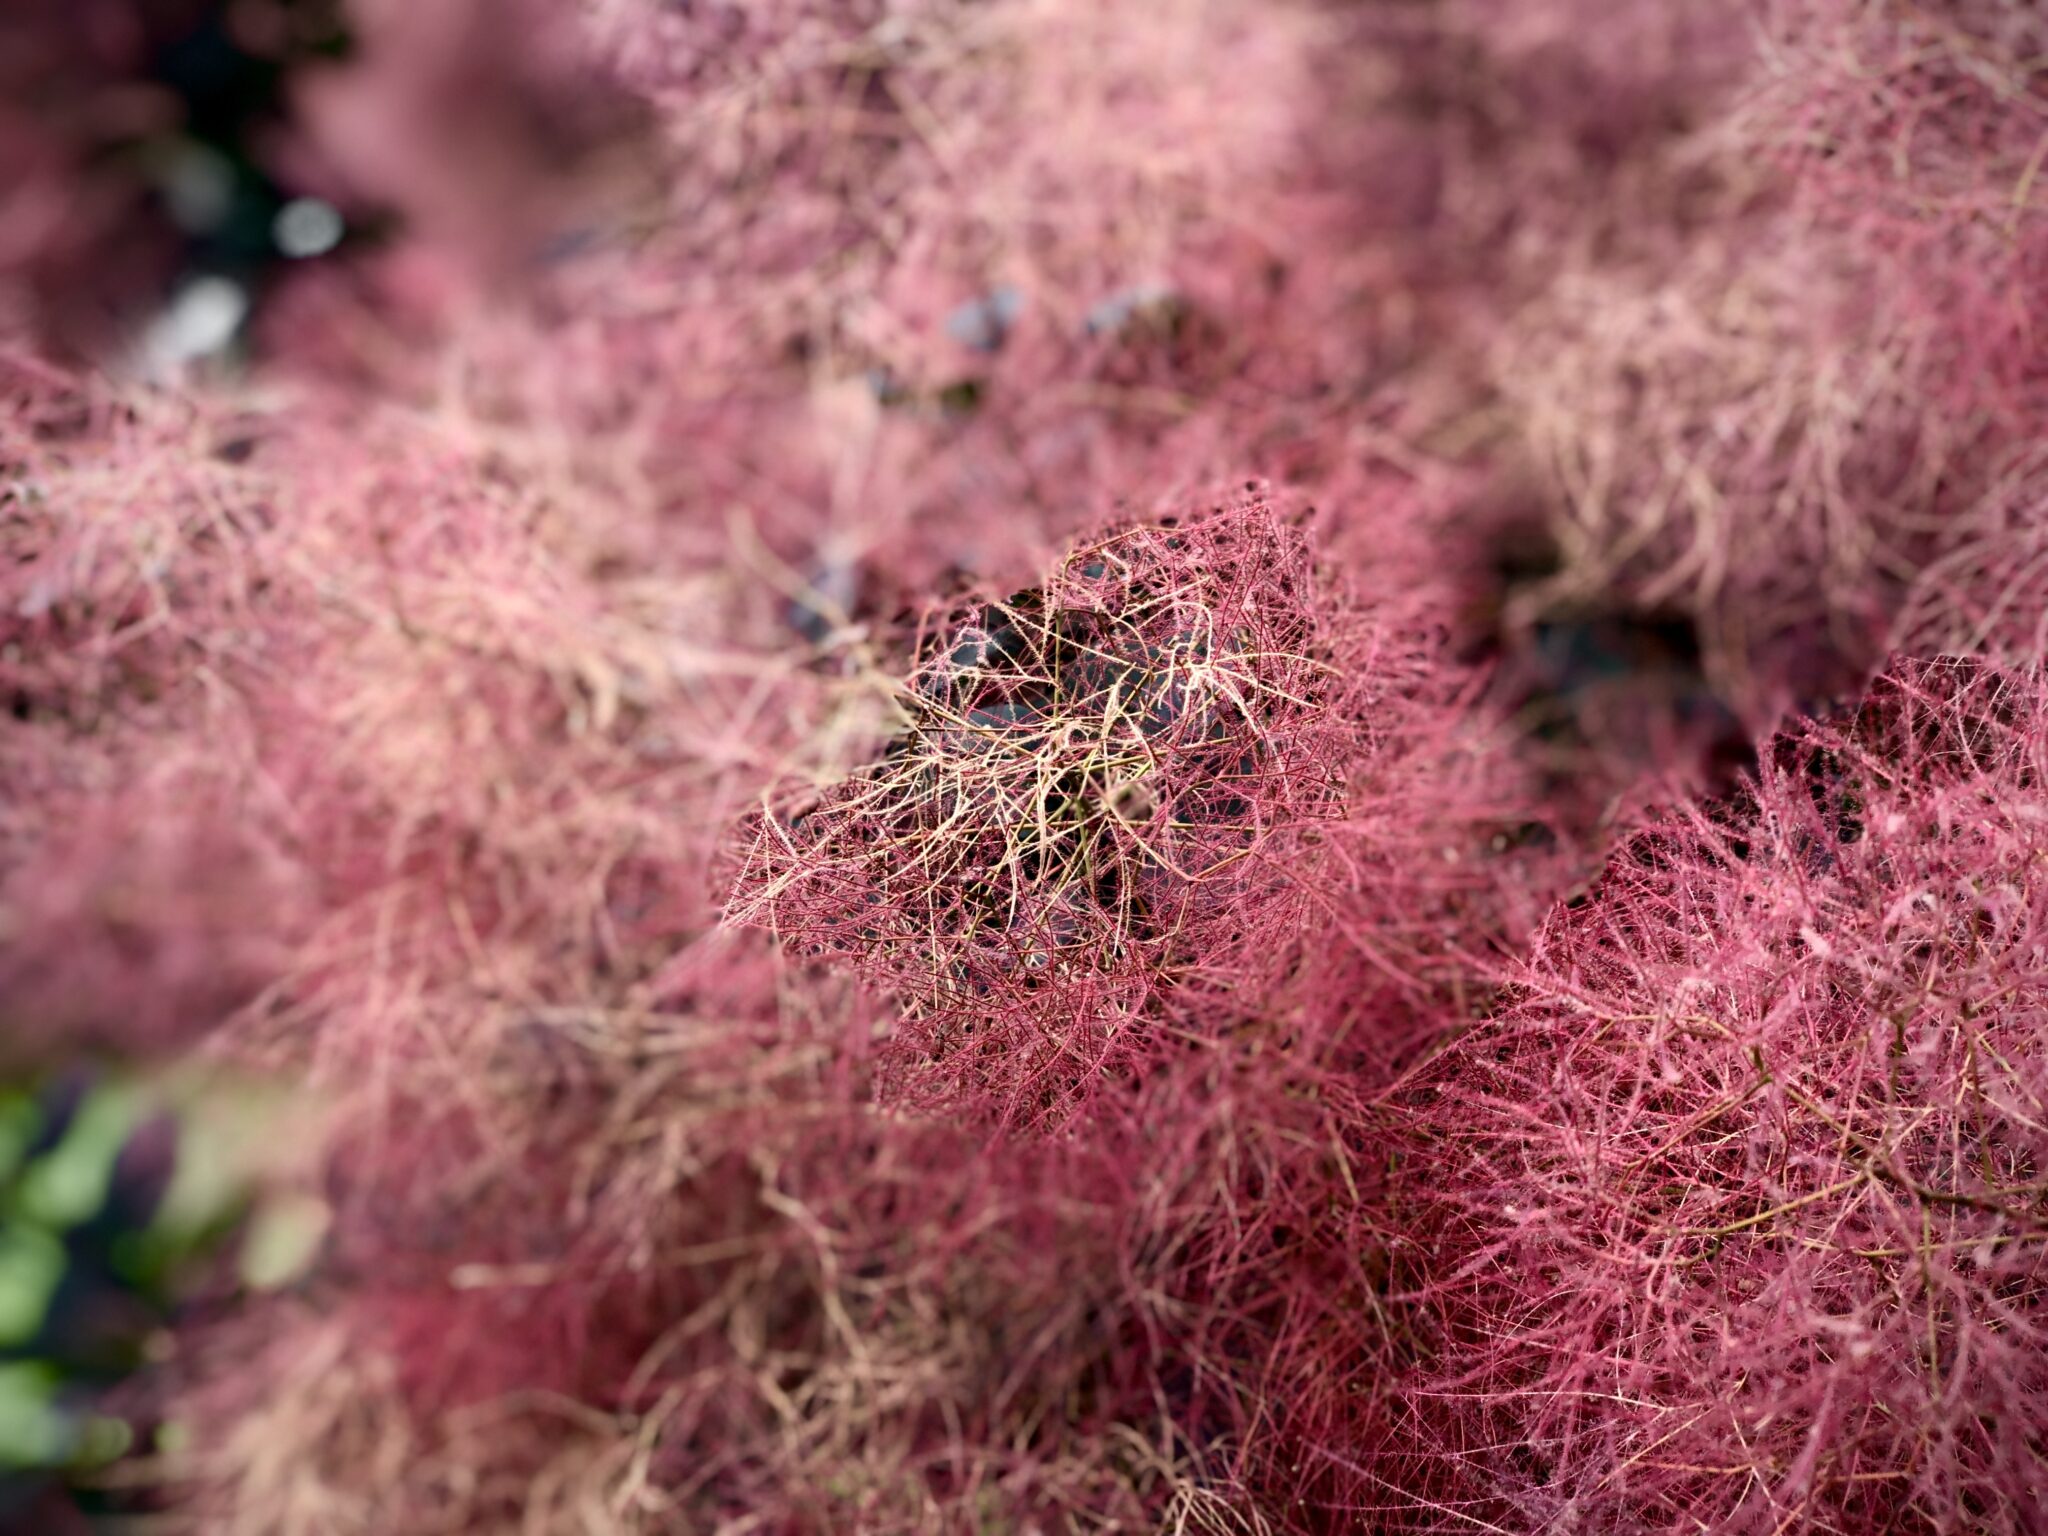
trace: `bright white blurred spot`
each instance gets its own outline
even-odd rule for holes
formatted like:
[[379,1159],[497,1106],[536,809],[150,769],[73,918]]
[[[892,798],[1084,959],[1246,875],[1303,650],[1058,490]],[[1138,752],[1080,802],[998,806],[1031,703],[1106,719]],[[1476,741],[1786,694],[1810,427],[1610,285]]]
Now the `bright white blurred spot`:
[[321,198],[299,197],[285,204],[275,215],[272,225],[272,236],[277,247],[286,257],[297,259],[317,257],[334,249],[344,234],[344,222],[338,210]]
[[149,326],[142,343],[144,368],[154,377],[173,376],[190,364],[219,354],[230,344],[249,310],[249,295],[241,285],[226,277],[211,275],[192,279],[180,287],[168,305]]

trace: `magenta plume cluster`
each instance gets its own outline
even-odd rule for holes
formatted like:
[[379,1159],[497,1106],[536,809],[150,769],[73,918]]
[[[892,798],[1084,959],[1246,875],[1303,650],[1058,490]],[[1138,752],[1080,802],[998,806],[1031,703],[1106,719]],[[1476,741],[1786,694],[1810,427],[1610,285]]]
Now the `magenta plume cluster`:
[[1260,499],[1110,534],[1072,549],[1040,586],[936,613],[918,626],[915,667],[888,691],[900,725],[878,760],[819,793],[778,789],[754,824],[728,916],[768,927],[798,953],[822,956],[897,994],[905,1019],[890,1051],[910,1092],[949,1082],[989,1095],[1002,1118],[1035,1118],[1086,1084],[1177,984],[1221,973],[1289,934],[1301,905],[1280,850],[1337,809],[1342,744],[1327,706],[1341,679],[1316,610],[1316,578],[1305,537]]
[[1411,1178],[1403,1223],[1429,1357],[1409,1387],[1401,1453],[1420,1469],[1410,1490],[1513,1528],[1642,1529],[2034,1530],[2048,1514],[2048,1210],[2043,1201],[2048,1156],[2048,685],[2040,675],[1953,661],[1896,665],[1845,718],[1785,733],[1744,804],[1678,814],[1619,849],[1589,896],[1548,923],[1508,1006],[1396,1091],[1390,1104]]

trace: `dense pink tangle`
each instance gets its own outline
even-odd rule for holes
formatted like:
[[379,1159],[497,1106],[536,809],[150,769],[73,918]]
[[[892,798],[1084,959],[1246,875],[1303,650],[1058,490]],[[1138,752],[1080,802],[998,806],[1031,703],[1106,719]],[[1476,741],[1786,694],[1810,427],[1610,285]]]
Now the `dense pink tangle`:
[[[144,1073],[230,1069],[306,1096],[288,1194],[327,1222],[302,1279],[259,1294],[225,1260],[131,1390],[186,1431],[114,1479],[172,1528],[225,1536],[1026,1533],[2030,1532],[2043,1529],[2043,1339],[2048,523],[2041,332],[2048,260],[2048,36],[2030,0],[1777,0],[1735,8],[1587,0],[694,0],[538,6],[350,0],[50,0],[0,19],[0,1091],[87,1054]],[[156,43],[195,17],[258,64],[253,116],[205,94]],[[275,247],[271,196],[323,200],[346,238],[303,259]],[[209,339],[161,344],[179,293],[234,290]],[[284,15],[352,22],[352,48],[301,47]]]
[[902,1092],[919,1098],[949,1080],[976,1088],[1003,1119],[1033,1118],[1087,1086],[1124,1034],[1142,1033],[1149,1008],[1193,968],[1223,974],[1298,911],[1274,852],[1308,823],[1334,815],[1339,736],[1325,709],[1337,675],[1316,611],[1316,580],[1304,538],[1259,500],[1115,533],[1073,549],[1040,587],[945,612],[920,626],[915,669],[889,693],[901,724],[879,762],[814,798],[784,795],[756,822],[730,915],[769,926],[797,950],[844,958],[863,979],[898,991],[907,1022],[890,1048]]
[[1946,662],[1896,667],[1853,715],[1780,738],[1754,800],[1720,816],[1686,811],[1628,843],[1584,901],[1554,915],[1508,1007],[1404,1085],[1390,1106],[1413,1178],[1402,1204],[1428,1358],[1396,1394],[1406,1416],[1387,1444],[1423,1488],[1513,1528],[1570,1519],[1586,1529],[2031,1531],[2043,1517],[2043,1437],[2048,1434],[2048,1269],[2043,1269],[2040,1171],[2048,1155],[2043,807],[2048,691],[2040,676]]

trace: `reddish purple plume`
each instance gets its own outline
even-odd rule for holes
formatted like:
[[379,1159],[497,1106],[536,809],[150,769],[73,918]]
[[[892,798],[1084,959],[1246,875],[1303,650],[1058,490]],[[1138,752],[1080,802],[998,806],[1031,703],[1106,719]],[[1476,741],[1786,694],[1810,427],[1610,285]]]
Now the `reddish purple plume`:
[[1334,816],[1342,764],[1340,729],[1326,705],[1340,683],[1316,607],[1315,576],[1304,537],[1258,500],[1207,515],[1129,529],[1080,546],[1037,588],[943,612],[920,626],[915,669],[889,692],[900,728],[879,761],[820,794],[782,792],[754,822],[728,917],[769,927],[799,952],[832,957],[901,998],[906,1020],[886,1047],[895,1091],[914,1100],[965,1092],[1002,1121],[1034,1121],[1085,1089],[1172,988],[1248,966],[1289,932],[1300,910],[1276,851],[1309,824]]
[[1397,1388],[1378,1471],[1419,1528],[1452,1530],[1458,1515],[1508,1529],[2030,1531],[2040,1528],[2048,1484],[2048,1293],[2039,1173],[2048,1158],[2048,969],[2041,963],[2048,926],[2048,685],[2040,675],[1945,662],[1896,666],[1852,716],[1780,737],[1753,796],[1724,810],[1684,809],[1621,849],[1590,894],[1555,913],[1506,1010],[1459,1040],[1392,1097],[1393,1208],[1423,1360]]

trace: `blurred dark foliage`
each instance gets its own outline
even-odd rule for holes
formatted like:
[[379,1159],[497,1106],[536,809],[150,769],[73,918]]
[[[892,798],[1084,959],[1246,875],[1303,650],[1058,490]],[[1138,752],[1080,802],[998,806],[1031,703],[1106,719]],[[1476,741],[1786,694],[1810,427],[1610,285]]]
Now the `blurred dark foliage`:
[[252,333],[250,319],[297,265],[341,268],[371,310],[394,301],[360,258],[410,242],[470,279],[491,282],[588,243],[591,203],[619,183],[600,163],[608,151],[640,141],[644,113],[569,43],[564,16],[541,4],[444,0],[424,7],[337,0],[23,0],[0,13],[0,328],[26,329],[56,355],[97,361],[119,356],[157,373],[227,352]]
[[168,1112],[134,1114],[120,1108],[121,1091],[100,1071],[74,1064],[33,1083],[0,1084],[0,1106],[12,1136],[0,1136],[0,1248],[9,1260],[0,1273],[0,1408],[16,1431],[0,1441],[0,1532],[54,1533],[94,1529],[86,1515],[121,1513],[127,1500],[113,1491],[72,1486],[132,1444],[138,1426],[103,1416],[112,1395],[150,1358],[151,1344],[173,1317],[171,1282],[181,1244],[157,1225],[177,1164],[177,1122]]
[[1558,581],[1563,562],[1549,535],[1524,523],[1489,532],[1470,579],[1464,647],[1467,660],[1492,667],[1494,699],[1526,736],[1559,785],[1583,777],[1589,764],[1617,762],[1670,771],[1723,793],[1756,764],[1750,734],[1738,701],[1712,670],[1700,618],[1680,606],[1642,603],[1623,590],[1593,592],[1564,589]]
[[279,213],[313,190],[284,165],[293,75],[349,56],[351,33],[336,0],[23,0],[0,18],[0,180],[12,190],[0,195],[10,235],[0,246],[0,268],[18,264],[41,339],[63,352],[99,353],[115,345],[153,310],[196,279],[220,278],[256,294],[291,257],[278,238]]

